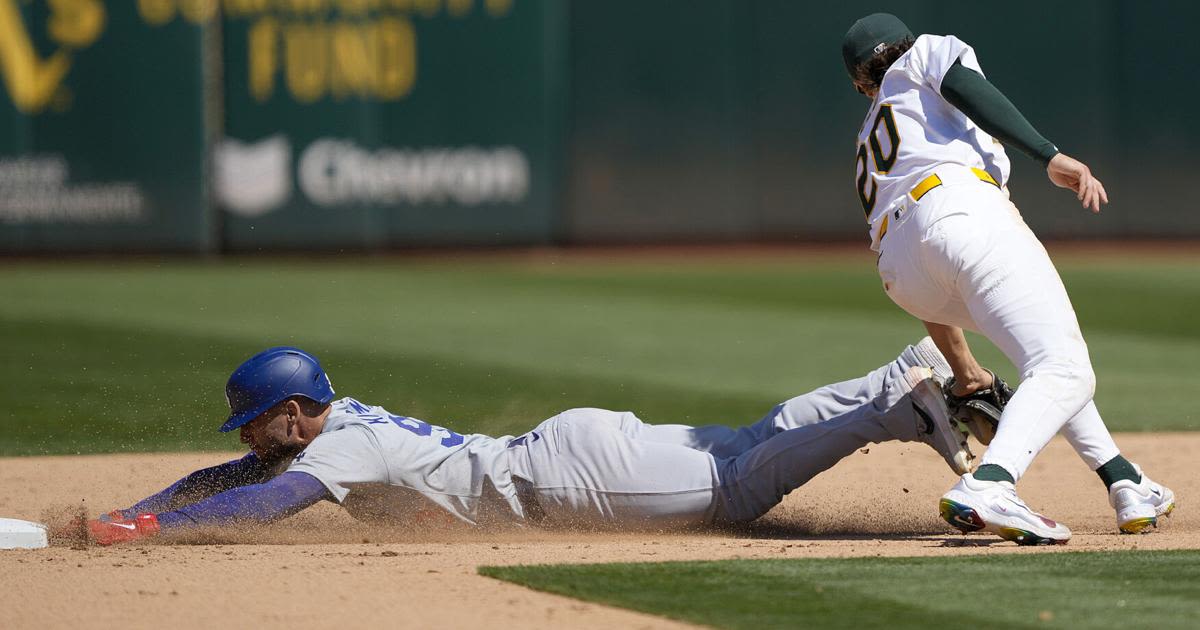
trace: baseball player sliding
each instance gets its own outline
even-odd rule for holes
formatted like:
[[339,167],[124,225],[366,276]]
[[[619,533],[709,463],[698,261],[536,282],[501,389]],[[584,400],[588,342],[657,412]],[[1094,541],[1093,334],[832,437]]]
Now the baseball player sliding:
[[994,374],[980,367],[969,350],[961,329],[976,330],[995,343],[1018,368],[1022,383],[1009,402],[976,472],[966,474],[939,502],[943,518],[963,531],[986,530],[1022,544],[1066,543],[1070,529],[1030,510],[1018,497],[1013,486],[1052,437],[1061,430],[1079,455],[1105,481],[1121,532],[1143,532],[1174,508],[1174,495],[1121,456],[1093,401],[1095,379],[1087,348],[1065,288],[1043,246],[1025,224],[1008,195],[1009,161],[999,140],[1043,164],[1053,184],[1074,191],[1083,206],[1097,212],[1108,199],[1104,187],[1086,165],[1062,153],[1032,127],[1008,99],[986,79],[972,48],[953,36],[914,35],[893,14],[877,13],[858,20],[843,37],[843,58],[856,89],[872,101],[857,140],[857,194],[865,213],[885,292],[898,306],[921,319],[953,369],[951,395],[964,396],[994,387]]
[[753,520],[765,513],[786,495],[861,446],[890,440],[921,441],[935,448],[957,473],[968,471],[971,457],[963,434],[949,415],[939,382],[950,376],[950,368],[928,337],[889,363],[860,378],[829,385],[777,405],[757,423],[737,429],[719,426],[650,425],[630,413],[593,409],[573,409],[554,416],[523,435],[497,437],[459,433],[350,398],[336,399],[329,378],[315,357],[294,347],[275,347],[251,357],[233,372],[225,389],[231,413],[220,431],[238,430],[251,452],[242,458],[193,473],[131,507],[85,523],[90,539],[104,545],[201,526],[238,526],[276,521],[324,499],[337,502],[357,518],[412,523],[433,510],[476,525],[528,522],[548,526],[653,527],[700,526]]

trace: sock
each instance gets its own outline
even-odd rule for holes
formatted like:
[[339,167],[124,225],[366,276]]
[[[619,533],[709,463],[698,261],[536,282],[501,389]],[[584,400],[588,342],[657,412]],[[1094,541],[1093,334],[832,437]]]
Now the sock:
[[991,464],[983,464],[974,472],[973,476],[976,480],[987,481],[1006,481],[1010,483],[1014,483],[1014,479],[1008,471],[999,465]]
[[1106,486],[1110,488],[1116,482],[1122,480],[1129,480],[1135,483],[1140,483],[1142,477],[1130,462],[1120,455],[1117,456],[1100,466],[1096,471]]

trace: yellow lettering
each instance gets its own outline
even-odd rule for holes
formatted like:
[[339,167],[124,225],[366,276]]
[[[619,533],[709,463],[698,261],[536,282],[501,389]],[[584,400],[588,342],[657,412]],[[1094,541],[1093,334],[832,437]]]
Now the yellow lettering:
[[378,39],[374,27],[361,28],[343,22],[331,28],[332,72],[330,78],[330,91],[334,97],[340,100],[353,93],[361,97],[367,97],[375,81],[376,62],[371,55],[377,48]]
[[71,60],[69,54],[61,50],[44,60],[39,57],[23,21],[15,0],[0,0],[0,70],[14,106],[23,113],[38,113],[48,104],[70,68]]
[[379,69],[376,95],[383,100],[398,100],[409,94],[416,80],[416,37],[412,24],[407,19],[397,18],[383,18],[377,23],[379,44],[376,57]]
[[50,0],[49,4],[51,12],[48,24],[50,38],[63,45],[78,48],[90,46],[98,39],[105,26],[106,14],[104,5],[97,0]]
[[460,18],[469,13],[472,7],[472,0],[447,0],[447,9],[449,14],[453,17]]
[[398,100],[407,96],[413,89],[417,73],[417,54],[415,29],[409,19],[400,17],[383,17],[363,23],[354,21],[314,22],[281,22],[272,17],[260,17],[253,23],[248,34],[249,90],[256,102],[265,102],[274,97],[276,78],[282,71],[287,90],[298,103],[311,103],[327,97],[340,101],[348,98]]
[[287,85],[290,91],[297,100],[305,103],[316,101],[324,94],[328,74],[327,33],[325,27],[319,24],[312,25],[297,23],[286,26],[284,34]]
[[274,90],[275,75],[279,65],[278,53],[279,25],[274,18],[261,18],[251,28],[248,35],[249,75],[250,93],[257,102],[264,102],[270,99]]
[[176,8],[174,0],[138,0],[137,4],[139,13],[144,21],[153,26],[161,26],[171,21],[174,17]]
[[186,19],[195,24],[205,24],[215,15],[218,7],[217,0],[178,0],[179,9]]
[[501,17],[508,14],[511,10],[513,6],[514,0],[485,0],[485,3],[487,11],[492,17]]

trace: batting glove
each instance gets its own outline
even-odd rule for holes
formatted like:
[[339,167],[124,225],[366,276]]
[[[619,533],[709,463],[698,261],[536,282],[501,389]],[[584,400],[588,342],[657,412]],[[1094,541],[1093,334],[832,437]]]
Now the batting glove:
[[142,513],[131,519],[110,518],[106,520],[97,519],[88,521],[87,526],[89,539],[96,544],[104,546],[131,541],[156,535],[159,531],[159,525],[155,514],[149,513]]

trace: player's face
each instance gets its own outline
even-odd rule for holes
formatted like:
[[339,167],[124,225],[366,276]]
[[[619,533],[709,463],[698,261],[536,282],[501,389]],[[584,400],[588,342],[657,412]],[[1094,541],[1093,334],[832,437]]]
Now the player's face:
[[291,456],[303,449],[303,444],[297,443],[297,434],[294,423],[289,420],[289,415],[285,406],[276,406],[240,428],[240,441],[247,444],[261,461],[277,461]]

